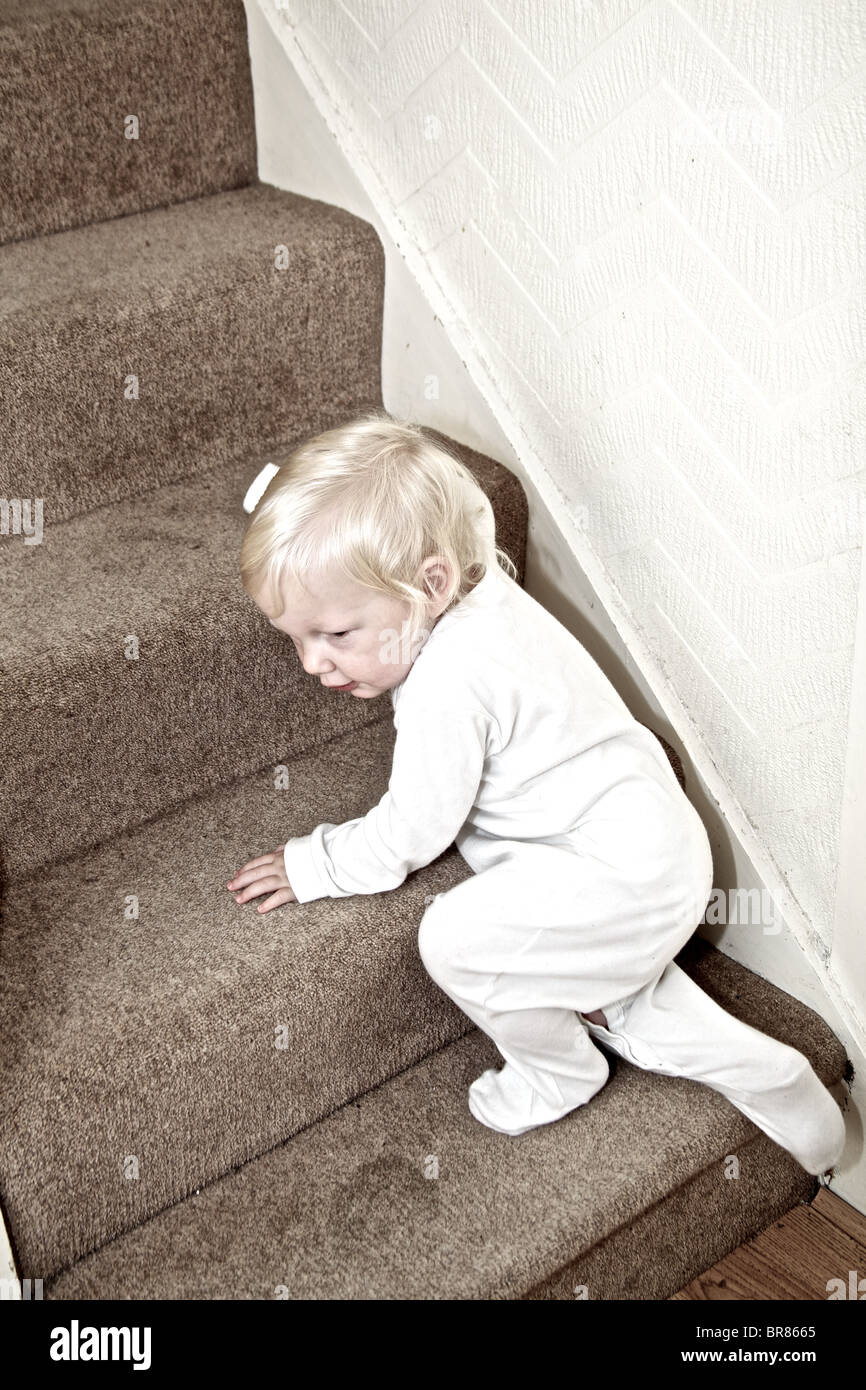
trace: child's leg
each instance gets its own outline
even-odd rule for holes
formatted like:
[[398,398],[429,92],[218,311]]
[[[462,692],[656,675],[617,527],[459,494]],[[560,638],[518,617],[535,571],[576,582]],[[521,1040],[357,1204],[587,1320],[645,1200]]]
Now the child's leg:
[[705,863],[699,862],[700,884],[685,888],[669,874],[652,895],[628,880],[624,887],[619,870],[602,859],[543,843],[488,841],[471,846],[477,874],[435,898],[422,919],[418,946],[425,968],[447,994],[495,1042],[506,1063],[500,1071],[488,1070],[470,1087],[469,1106],[477,1120],[511,1135],[555,1120],[592,1098],[610,1074],[605,1056],[592,1042],[577,1012],[604,1008],[648,982],[693,932],[708,895]]
[[589,1032],[601,1041],[613,1040],[614,1048],[639,1066],[664,1074],[691,1078],[718,1090],[813,1175],[823,1174],[837,1162],[844,1146],[845,1126],[839,1107],[802,1053],[735,1018],[714,1001],[672,960],[658,977],[610,1012],[611,1033],[590,1025]]
[[[419,950],[427,972],[474,1023],[493,1039],[506,1062],[501,1071],[488,1070],[470,1086],[469,1107],[475,1117],[490,1128],[513,1135],[560,1118],[591,1098],[607,1081],[610,1068],[603,1053],[593,1044],[575,1009],[549,1003],[551,996],[544,988],[545,977],[557,980],[557,963],[546,930],[498,921],[489,896],[485,905],[490,917],[483,916],[465,896],[462,907],[471,913],[471,922],[448,901],[454,889],[427,908],[419,935]],[[461,883],[492,889],[496,870]]]

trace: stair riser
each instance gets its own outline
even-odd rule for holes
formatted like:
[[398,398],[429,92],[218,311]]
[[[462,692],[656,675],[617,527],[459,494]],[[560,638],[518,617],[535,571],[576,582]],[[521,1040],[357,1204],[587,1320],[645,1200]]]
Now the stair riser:
[[[89,661],[89,687],[83,688],[77,673],[59,673],[49,702],[34,710],[25,688],[17,699],[7,687],[12,712],[4,715],[4,741],[9,761],[0,818],[0,880],[9,883],[144,822],[196,795],[269,765],[285,764],[336,734],[360,727],[383,713],[383,702],[337,701],[318,689],[269,629],[266,636],[245,611],[225,615],[225,626],[217,647],[207,635],[198,640],[192,658],[179,633],[137,633],[142,653],[137,661],[123,660],[121,635],[115,651]],[[322,713],[311,721],[311,705]]]
[[[42,13],[36,6],[0,29],[0,70],[3,76],[3,120],[0,129],[0,165],[5,170],[0,208],[0,242],[9,242],[92,223],[245,185],[256,177],[255,123],[243,0],[147,0],[128,7],[104,0],[88,12]],[[129,138],[135,131],[127,117],[138,117],[138,138]]]
[[518,1296],[524,1301],[593,1300],[665,1300],[741,1245],[755,1238],[799,1203],[811,1200],[816,1182],[793,1158],[759,1131],[753,1139],[736,1147],[747,1176],[747,1181],[720,1180],[719,1174],[729,1172],[729,1160],[721,1157],[687,1183],[673,1188],[661,1201],[653,1202],[634,1220],[531,1289],[521,1290]]

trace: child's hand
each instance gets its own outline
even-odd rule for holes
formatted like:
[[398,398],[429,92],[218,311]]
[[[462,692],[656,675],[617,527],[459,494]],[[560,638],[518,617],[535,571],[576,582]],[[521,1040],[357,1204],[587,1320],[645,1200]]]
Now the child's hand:
[[228,889],[234,892],[236,903],[241,903],[267,892],[271,892],[271,896],[256,909],[260,914],[285,903],[298,902],[286,875],[282,846],[274,852],[249,861],[227,885]]

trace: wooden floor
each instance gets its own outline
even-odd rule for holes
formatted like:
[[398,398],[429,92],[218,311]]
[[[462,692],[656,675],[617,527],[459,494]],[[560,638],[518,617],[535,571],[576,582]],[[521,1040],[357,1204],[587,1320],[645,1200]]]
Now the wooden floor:
[[[672,1296],[672,1300],[826,1300],[835,1292],[837,1297],[866,1299],[866,1217],[823,1186],[810,1204],[800,1204],[751,1241],[745,1243]],[[831,1280],[841,1280],[844,1288],[831,1284]]]

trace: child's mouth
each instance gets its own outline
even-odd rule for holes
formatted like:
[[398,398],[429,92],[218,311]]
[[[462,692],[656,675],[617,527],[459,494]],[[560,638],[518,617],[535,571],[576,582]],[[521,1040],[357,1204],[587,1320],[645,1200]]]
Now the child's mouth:
[[351,681],[344,685],[327,687],[330,689],[337,691],[348,691],[355,687],[358,683],[357,681]]

